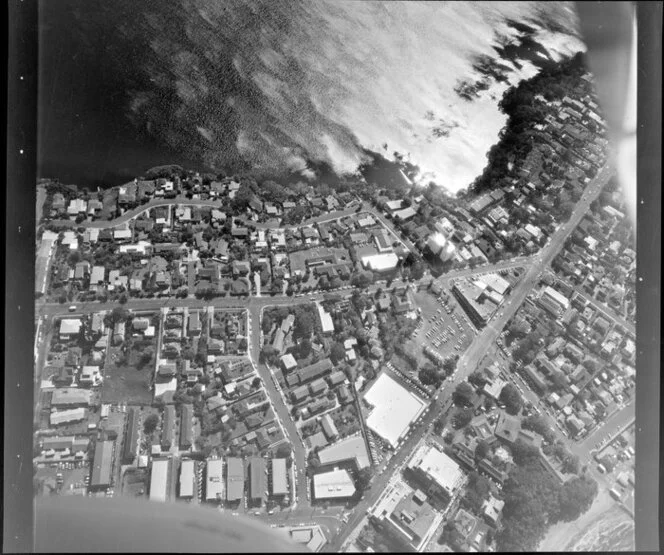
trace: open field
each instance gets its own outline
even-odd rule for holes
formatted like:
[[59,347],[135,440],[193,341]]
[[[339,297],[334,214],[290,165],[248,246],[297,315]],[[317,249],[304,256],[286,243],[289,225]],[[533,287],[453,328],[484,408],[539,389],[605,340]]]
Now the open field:
[[138,365],[140,354],[137,350],[130,350],[125,364],[117,364],[121,354],[121,346],[109,348],[109,358],[105,370],[104,381],[102,387],[102,402],[114,404],[150,404],[152,400],[151,382],[154,370],[154,361],[150,364],[146,364],[139,369]]

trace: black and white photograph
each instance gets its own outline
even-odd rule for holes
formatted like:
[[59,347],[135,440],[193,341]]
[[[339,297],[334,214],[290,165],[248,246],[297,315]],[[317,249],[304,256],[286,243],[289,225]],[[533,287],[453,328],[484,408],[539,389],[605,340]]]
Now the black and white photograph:
[[[267,0],[37,0],[11,7],[7,194],[21,195],[7,202],[8,255],[23,266],[6,265],[6,402],[23,408],[6,412],[5,472],[5,528],[16,506],[5,552],[534,552],[658,550],[661,173],[661,2],[600,2]],[[655,134],[639,141],[644,113]],[[32,516],[22,522],[18,503]]]

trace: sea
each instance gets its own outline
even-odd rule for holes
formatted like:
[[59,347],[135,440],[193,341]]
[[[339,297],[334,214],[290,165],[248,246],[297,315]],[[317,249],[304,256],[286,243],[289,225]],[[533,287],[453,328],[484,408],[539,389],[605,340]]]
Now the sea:
[[266,176],[293,175],[316,181],[318,164],[326,165],[339,175],[354,174],[372,151],[392,160],[397,155],[419,167],[418,182],[433,182],[453,193],[466,188],[485,167],[487,150],[496,142],[506,119],[497,106],[505,90],[549,64],[586,49],[579,37],[577,17],[572,2],[402,2],[325,0],[68,0],[40,0],[39,44],[38,175],[89,187],[118,185],[156,165],[175,163],[190,168],[227,174],[247,170]]
[[607,552],[612,551],[635,551],[635,535],[634,520],[624,513],[622,509],[614,505],[599,518],[589,525],[587,529],[580,532],[571,538],[565,546],[561,546],[561,551]]

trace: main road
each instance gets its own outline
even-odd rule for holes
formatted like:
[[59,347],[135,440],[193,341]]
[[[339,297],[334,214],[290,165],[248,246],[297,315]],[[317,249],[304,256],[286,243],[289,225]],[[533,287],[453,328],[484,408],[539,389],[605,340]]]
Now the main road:
[[[538,254],[523,260],[515,260],[459,272],[445,277],[459,277],[517,266],[529,265],[525,275],[512,292],[497,319],[489,323],[475,338],[458,362],[456,375],[441,386],[434,402],[420,418],[398,450],[372,482],[371,486],[355,509],[347,525],[326,547],[327,552],[337,550],[352,531],[364,518],[366,512],[375,502],[383,491],[393,473],[402,466],[418,442],[437,418],[451,408],[453,388],[472,372],[486,353],[487,347],[492,345],[507,322],[515,313],[535,286],[540,275],[562,248],[563,244],[587,212],[591,203],[599,194],[611,175],[607,164],[590,183],[567,223],[561,225]],[[152,299],[132,299],[126,306],[135,310],[160,308],[169,306],[176,307],[202,308],[209,307],[248,309],[251,324],[250,351],[253,360],[258,363],[260,351],[260,319],[262,310],[267,306],[286,305],[323,299],[326,293],[317,293],[304,296],[282,297],[217,298],[212,300],[160,298]],[[297,488],[298,503],[301,509],[306,511],[311,505],[307,502],[305,472],[306,468],[305,449],[273,378],[266,366],[258,364],[259,372],[293,446],[298,473]],[[68,308],[60,304],[37,302],[36,311],[39,316],[50,316],[68,314]],[[118,303],[105,303],[89,302],[77,306],[76,313],[85,313],[114,309]],[[116,220],[104,223],[107,227],[119,225]],[[174,201],[166,204],[187,203],[182,201]],[[378,285],[373,285],[370,290],[378,289]],[[203,204],[198,201],[189,204]]]
[[457,364],[457,371],[453,377],[442,385],[436,396],[436,400],[413,428],[408,437],[391,459],[386,468],[375,477],[372,486],[354,512],[345,529],[326,546],[326,551],[337,551],[358,524],[363,522],[366,511],[377,501],[394,471],[402,466],[426,431],[440,415],[448,411],[452,404],[452,394],[456,385],[474,371],[507,322],[516,312],[534,287],[541,273],[551,262],[561,249],[565,241],[573,231],[589,209],[590,205],[600,192],[611,176],[610,167],[606,164],[589,184],[567,223],[561,225],[551,237],[546,246],[532,258],[533,262],[522,279],[513,290],[497,319],[489,323],[474,339]]

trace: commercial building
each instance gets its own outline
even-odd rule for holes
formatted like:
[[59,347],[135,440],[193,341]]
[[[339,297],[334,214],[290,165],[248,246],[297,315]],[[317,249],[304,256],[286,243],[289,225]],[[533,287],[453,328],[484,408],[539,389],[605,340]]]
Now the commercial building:
[[138,411],[133,407],[129,409],[127,416],[127,431],[124,440],[124,446],[122,452],[122,458],[126,464],[130,464],[134,462],[138,453],[138,423],[139,418]]
[[488,321],[498,308],[498,303],[496,298],[485,294],[485,289],[471,280],[457,280],[454,284],[452,291],[455,296],[469,317],[473,324],[480,328],[485,326]]
[[395,449],[407,432],[410,426],[423,412],[425,408],[425,403],[398,383],[386,373],[382,373],[364,396],[364,401],[373,407],[366,421],[368,427]]
[[169,474],[171,463],[171,459],[153,459],[152,463],[150,480],[149,501],[165,502],[168,497],[168,489]]
[[227,501],[232,502],[241,501],[244,493],[244,469],[242,459],[234,457],[227,458],[227,471],[226,494]]
[[313,485],[314,497],[317,500],[332,499],[343,499],[351,497],[355,494],[356,490],[354,483],[348,471],[344,470],[335,470],[328,472],[314,475],[313,480]]
[[538,304],[555,316],[558,316],[565,312],[569,307],[569,299],[548,285],[542,291],[538,300]]
[[113,452],[114,446],[114,441],[96,441],[90,485],[90,489],[100,489],[109,487],[112,483]]
[[206,501],[212,501],[223,500],[225,491],[223,473],[224,463],[223,459],[208,459],[206,462],[206,482],[205,497]]
[[72,409],[56,411],[52,411],[50,415],[50,426],[57,426],[74,422],[78,422],[84,420],[86,417],[86,409],[81,407]]
[[68,339],[75,335],[79,334],[82,324],[81,319],[63,319],[60,323],[59,335],[61,339]]
[[86,389],[72,388],[59,388],[54,391],[51,400],[51,406],[57,408],[64,407],[89,406],[91,397],[91,391]]
[[436,446],[425,444],[419,447],[406,466],[430,496],[436,496],[443,492],[450,498],[454,493],[464,482],[464,474],[457,463]]
[[428,503],[426,494],[417,489],[400,500],[388,519],[383,520],[394,528],[397,533],[403,535],[406,540],[417,552],[435,531],[442,520],[442,515],[435,511],[433,507]]
[[351,460],[354,461],[358,469],[361,469],[370,466],[370,460],[365,441],[361,435],[356,435],[341,440],[331,445],[320,450],[318,454],[321,466],[332,465]]
[[262,502],[263,497],[267,494],[266,473],[266,467],[264,459],[260,457],[251,457],[249,462],[250,468],[250,498],[254,503],[258,502]]
[[274,458],[271,460],[272,480],[272,487],[271,491],[273,496],[282,496],[288,494],[287,475],[287,468],[286,459],[282,458]]
[[195,469],[195,461],[187,459],[189,460],[183,460],[180,467],[179,486],[179,496],[185,498],[189,498],[193,497],[194,493]]
[[365,256],[361,258],[362,265],[367,269],[379,273],[385,273],[394,271],[398,264],[399,260],[397,255],[391,251],[387,253],[383,253]]
[[333,333],[335,329],[331,315],[317,302],[316,305],[321,325],[322,333],[326,334]]

